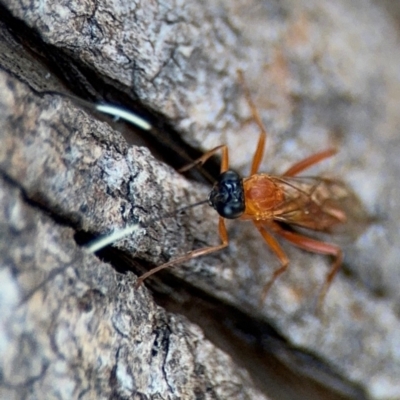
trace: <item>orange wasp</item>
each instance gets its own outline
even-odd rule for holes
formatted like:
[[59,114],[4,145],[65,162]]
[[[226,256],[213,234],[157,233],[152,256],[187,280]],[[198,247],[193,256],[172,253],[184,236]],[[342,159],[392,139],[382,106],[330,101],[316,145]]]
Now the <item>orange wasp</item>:
[[343,259],[342,251],[338,246],[311,238],[302,233],[297,232],[291,227],[299,227],[314,231],[330,232],[335,225],[346,222],[346,215],[341,206],[341,201],[350,195],[344,185],[337,181],[316,177],[306,178],[296,177],[299,173],[336,154],[336,149],[329,149],[312,155],[296,163],[280,176],[274,176],[258,172],[265,148],[267,134],[241,73],[238,74],[245,90],[245,94],[255,120],[260,130],[260,135],[252,163],[250,177],[242,178],[235,172],[229,169],[228,149],[226,145],[221,145],[209,151],[197,160],[180,170],[185,171],[204,162],[218,151],[223,152],[219,179],[214,185],[210,193],[208,203],[219,213],[219,234],[222,244],[195,250],[155,268],[138,277],[137,287],[150,275],[173,265],[182,263],[191,259],[218,251],[227,247],[229,242],[224,219],[251,220],[268,245],[276,255],[281,264],[264,287],[261,299],[264,300],[273,282],[288,268],[289,260],[274,235],[279,236],[296,246],[309,252],[333,256],[334,260],[319,296],[319,304],[321,305],[328,289],[340,267]]

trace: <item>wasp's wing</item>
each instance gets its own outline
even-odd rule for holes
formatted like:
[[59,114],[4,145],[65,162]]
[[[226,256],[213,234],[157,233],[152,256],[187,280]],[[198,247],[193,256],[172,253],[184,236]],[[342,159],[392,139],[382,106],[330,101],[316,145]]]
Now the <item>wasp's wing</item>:
[[294,225],[312,230],[339,233],[346,232],[351,234],[350,230],[357,228],[357,232],[353,232],[356,237],[364,228],[368,217],[360,201],[351,189],[341,181],[321,178],[317,177],[271,177],[283,192],[286,199],[274,208],[274,220],[276,221]]

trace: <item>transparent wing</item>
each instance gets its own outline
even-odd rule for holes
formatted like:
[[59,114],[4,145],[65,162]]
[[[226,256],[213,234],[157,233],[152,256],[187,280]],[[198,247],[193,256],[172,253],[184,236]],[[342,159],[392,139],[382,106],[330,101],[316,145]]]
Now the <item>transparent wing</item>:
[[368,216],[360,201],[351,189],[341,181],[321,178],[317,177],[270,177],[274,182],[284,192],[284,200],[274,208],[273,215],[273,219],[276,221],[294,225],[312,230],[338,233],[346,232],[354,236],[350,231],[355,230],[354,235],[358,235],[365,227],[365,224],[368,220]]

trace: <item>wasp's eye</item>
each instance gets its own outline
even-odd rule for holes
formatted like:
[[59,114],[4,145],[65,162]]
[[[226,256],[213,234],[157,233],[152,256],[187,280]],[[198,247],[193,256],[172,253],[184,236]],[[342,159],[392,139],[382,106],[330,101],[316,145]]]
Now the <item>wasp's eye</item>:
[[245,209],[244,192],[242,180],[240,176],[236,172],[228,170],[220,175],[219,179],[215,184],[209,196],[209,203],[218,213],[221,216],[228,219],[235,219],[241,216]]

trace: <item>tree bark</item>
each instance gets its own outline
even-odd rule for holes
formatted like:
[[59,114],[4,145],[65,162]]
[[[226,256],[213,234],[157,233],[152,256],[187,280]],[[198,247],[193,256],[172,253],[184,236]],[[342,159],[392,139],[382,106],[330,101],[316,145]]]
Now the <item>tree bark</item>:
[[[50,2],[3,2],[0,68],[1,169],[1,270],[2,398],[52,397],[215,398],[321,398],[351,398],[393,399],[400,397],[399,315],[399,245],[398,164],[400,115],[396,109],[400,99],[398,29],[391,5],[359,0],[355,2],[227,2],[212,2]],[[341,151],[325,168],[347,182],[358,195],[372,220],[355,241],[343,245],[347,261],[328,292],[322,320],[313,314],[314,301],[329,269],[330,260],[282,244],[291,261],[289,271],[275,283],[264,304],[259,305],[259,295],[278,263],[251,225],[235,221],[229,225],[230,247],[225,251],[192,261],[154,278],[155,295],[164,305],[186,314],[192,321],[156,306],[146,287],[134,288],[135,277],[128,269],[138,273],[197,247],[218,244],[216,216],[210,207],[195,208],[171,219],[162,216],[184,205],[206,198],[210,187],[186,179],[158,160],[145,148],[127,142],[121,134],[67,98],[43,91],[54,90],[92,100],[118,101],[149,118],[154,128],[147,140],[174,167],[192,158],[197,147],[204,151],[224,142],[229,146],[231,167],[244,175],[248,172],[258,135],[236,74],[242,69],[268,131],[266,170],[279,172],[310,153],[336,145]],[[95,236],[136,221],[142,222],[138,231],[103,254],[108,264],[82,250],[82,232]],[[281,364],[278,386],[268,356]],[[193,308],[184,310],[187,301],[209,312],[206,317]],[[213,346],[194,323],[200,324],[206,335],[230,355]],[[300,392],[302,378],[312,383]],[[252,347],[245,340],[248,336],[257,344]],[[231,322],[246,321],[246,328]],[[130,142],[139,143],[137,132]],[[264,333],[272,326],[277,332]]]

